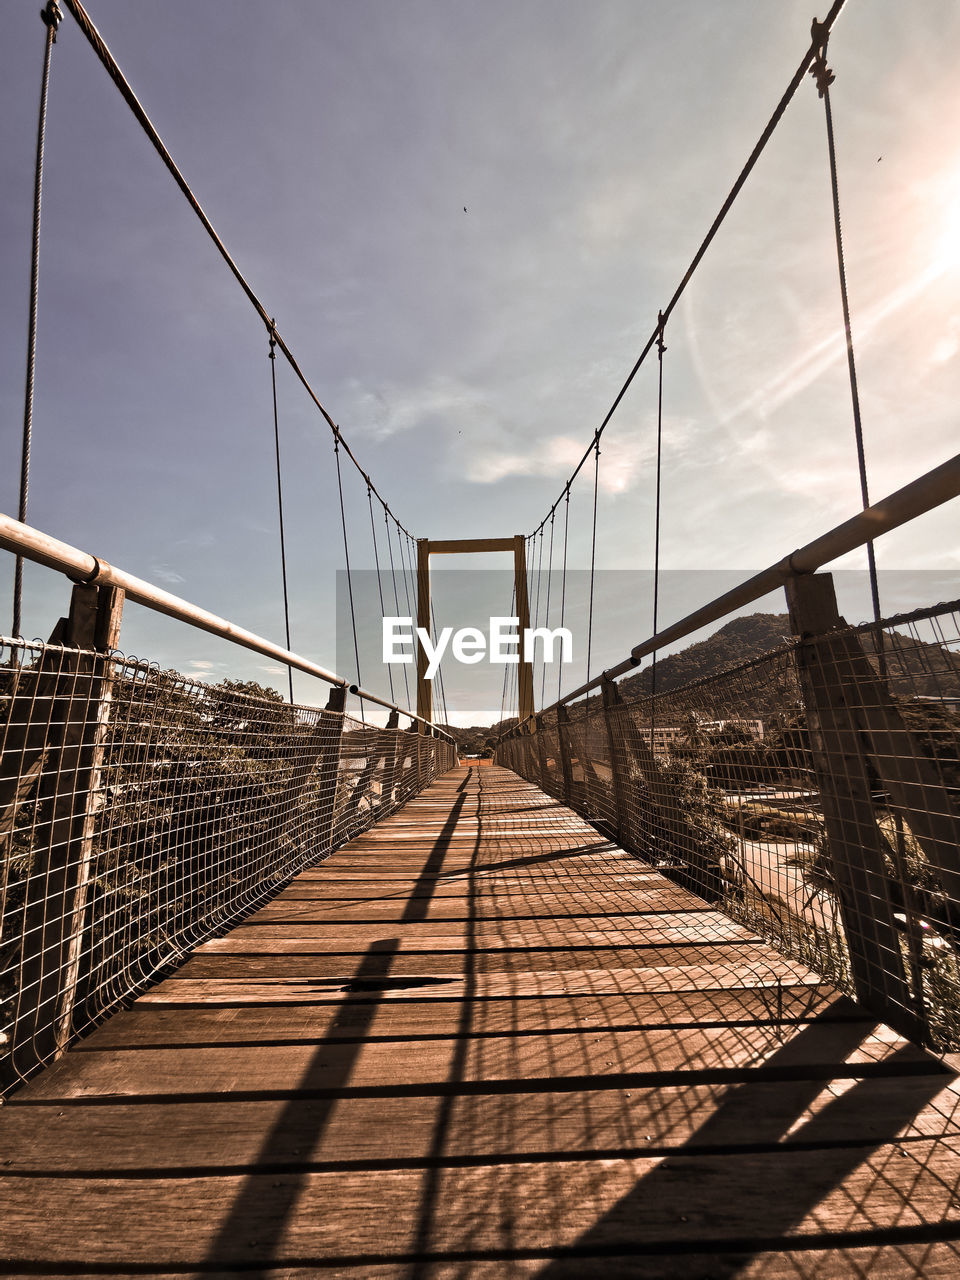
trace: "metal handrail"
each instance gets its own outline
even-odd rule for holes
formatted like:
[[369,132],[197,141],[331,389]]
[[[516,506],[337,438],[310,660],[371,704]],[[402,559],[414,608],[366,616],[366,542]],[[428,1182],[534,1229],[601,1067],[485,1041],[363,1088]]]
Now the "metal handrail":
[[960,495],[960,458],[958,454],[794,552],[667,628],[634,647],[628,657],[511,728],[502,737],[507,738],[517,733],[528,721],[573,701],[637,666],[643,658],[781,587],[793,576],[812,573],[824,565]]
[[0,547],[66,575],[74,582],[111,585],[120,589],[134,602],[227,640],[331,684],[434,729],[446,740],[453,741],[440,727],[407,710],[365,691],[344,678],[295,653],[142,579],[115,567],[104,560],[0,513]]

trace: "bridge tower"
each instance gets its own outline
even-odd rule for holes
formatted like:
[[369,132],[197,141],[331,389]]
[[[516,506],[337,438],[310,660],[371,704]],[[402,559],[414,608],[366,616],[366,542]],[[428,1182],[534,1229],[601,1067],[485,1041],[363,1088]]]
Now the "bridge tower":
[[[522,638],[530,623],[524,536],[518,533],[512,537],[483,539],[441,540],[418,539],[417,588],[417,626],[430,633],[431,623],[431,602],[429,568],[431,555],[447,554],[514,552],[515,595],[521,640],[519,660],[519,717],[522,722],[534,713],[532,661],[524,661]],[[432,723],[432,682],[426,679],[427,656],[419,644],[416,651],[417,671],[417,714]]]

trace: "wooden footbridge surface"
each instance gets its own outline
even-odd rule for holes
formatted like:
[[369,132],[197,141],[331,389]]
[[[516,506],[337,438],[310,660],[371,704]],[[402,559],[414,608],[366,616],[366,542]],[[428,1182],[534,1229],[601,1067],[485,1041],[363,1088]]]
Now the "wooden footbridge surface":
[[503,768],[472,766],[449,772],[401,810],[298,879],[230,933],[203,945],[176,972],[80,1043],[0,1109],[0,1228],[4,1274],[324,1274],[348,1277],[496,1277],[957,1276],[960,1271],[960,1089],[948,1065],[922,1053],[697,898],[614,846],[570,811]]

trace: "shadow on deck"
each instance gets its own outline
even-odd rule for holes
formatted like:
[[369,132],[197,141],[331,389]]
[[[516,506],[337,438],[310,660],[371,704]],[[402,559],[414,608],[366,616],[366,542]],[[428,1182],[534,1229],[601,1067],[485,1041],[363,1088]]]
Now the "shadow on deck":
[[90,1036],[8,1102],[0,1114],[3,1245],[7,1268],[35,1274],[303,1274],[441,1280],[490,1277],[956,1276],[960,1271],[960,1090],[951,1072],[690,894],[616,848],[575,815],[504,769],[464,767],[447,774],[408,806],[310,871],[228,935],[206,943],[178,971]]

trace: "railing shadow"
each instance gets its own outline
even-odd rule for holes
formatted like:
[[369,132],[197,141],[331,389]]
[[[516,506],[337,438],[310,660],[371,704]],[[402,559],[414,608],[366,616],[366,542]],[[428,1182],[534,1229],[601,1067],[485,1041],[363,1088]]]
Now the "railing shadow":
[[[701,1275],[684,1267],[683,1254],[710,1255],[710,1280],[725,1280],[736,1275],[762,1253],[817,1247],[818,1233],[788,1236],[824,1199],[882,1147],[892,1144],[922,1109],[956,1076],[931,1064],[931,1072],[901,1097],[889,1094],[882,1115],[878,1115],[868,1079],[856,1083],[797,1127],[797,1123],[824,1088],[823,1078],[794,1082],[791,1111],[763,1112],[751,1100],[756,1081],[730,1089],[707,1121],[599,1218],[591,1228],[535,1273],[539,1280],[567,1280],[583,1274],[584,1259],[630,1255],[632,1276],[663,1276],[664,1256],[676,1256],[677,1275]],[[804,1058],[825,1027],[817,1020],[799,1032],[755,1070],[759,1081]],[[773,1145],[778,1160],[755,1165],[754,1174],[764,1174],[762,1182],[749,1188],[708,1159],[761,1148],[767,1154]],[[942,1223],[932,1223],[911,1233],[888,1227],[850,1231],[849,1246],[894,1244],[902,1239],[944,1239]],[[724,1221],[741,1218],[744,1198],[762,1205],[762,1229],[742,1236],[721,1230]],[[817,1148],[817,1161],[804,1161],[802,1178],[790,1162],[790,1152]],[[885,1061],[888,1068],[915,1063],[915,1051],[905,1046]],[[862,1133],[868,1125],[874,1132],[872,1139],[845,1145],[838,1135],[855,1127]],[[846,1027],[847,1050],[854,1050],[865,1034],[862,1023]],[[899,1189],[880,1173],[886,1199],[893,1191],[907,1208],[910,1186]],[[818,1243],[844,1248],[843,1231],[823,1234]],[[823,1276],[823,1258],[811,1258],[809,1275]],[[792,1259],[793,1275],[805,1276],[802,1260]],[[852,1219],[864,1205],[849,1204],[847,1216]],[[830,1050],[839,1048],[833,1026]],[[629,1237],[622,1229],[625,1223],[632,1224]],[[884,1217],[893,1218],[888,1205]]]
[[[313,1099],[308,1111],[296,1092],[280,1113],[252,1163],[248,1174],[208,1251],[208,1262],[222,1264],[224,1259],[236,1258],[239,1242],[245,1240],[251,1219],[258,1222],[256,1248],[258,1255],[268,1259],[273,1255],[296,1205],[307,1176],[300,1153],[316,1146],[327,1128],[340,1099],[335,1095]],[[354,974],[345,981],[343,1006],[325,1037],[320,1041],[298,1087],[299,1091],[322,1090],[325,1095],[346,1088],[384,996],[391,985],[390,972],[402,944],[398,936],[375,941],[369,946]],[[472,770],[467,772],[448,818],[437,837],[399,921],[399,925],[425,920],[440,870],[465,803]],[[289,1168],[282,1179],[265,1188],[262,1170],[281,1166]],[[330,1046],[337,1044],[337,1067],[332,1073],[328,1062]],[[350,1039],[345,1042],[339,1037],[348,1026]],[[264,1262],[262,1270],[266,1272],[271,1263]]]

